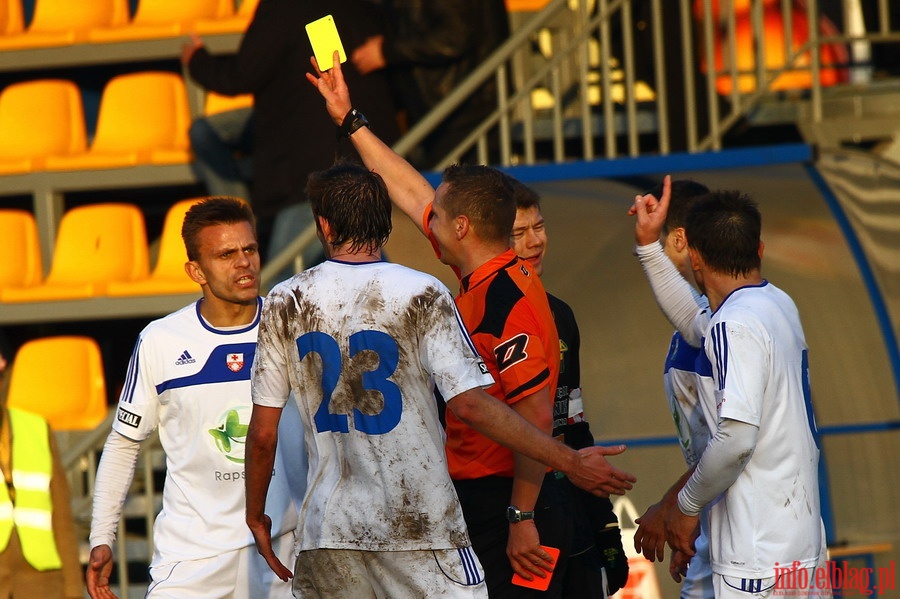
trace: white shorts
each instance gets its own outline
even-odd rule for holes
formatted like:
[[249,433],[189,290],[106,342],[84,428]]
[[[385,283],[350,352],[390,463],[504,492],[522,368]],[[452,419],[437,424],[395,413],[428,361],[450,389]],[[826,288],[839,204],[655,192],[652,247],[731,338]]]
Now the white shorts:
[[816,584],[822,580],[820,576],[817,580],[816,571],[827,567],[827,559],[824,549],[817,563],[814,567],[794,569],[787,575],[762,579],[745,579],[713,573],[713,582],[716,599],[787,599],[830,599],[833,594],[830,586],[821,587]]
[[293,581],[294,595],[300,599],[332,599],[338,597],[351,597],[355,599],[399,599],[430,598],[486,599],[488,595],[482,567],[471,547],[464,549],[380,552],[355,550],[321,549],[301,552],[297,558]]
[[[284,582],[278,579],[258,552],[254,544],[242,549],[225,553],[211,558],[178,562],[150,567],[151,582],[145,599],[293,599],[290,581]],[[273,549],[282,562],[289,566],[294,558],[294,534],[292,532],[273,539]]]

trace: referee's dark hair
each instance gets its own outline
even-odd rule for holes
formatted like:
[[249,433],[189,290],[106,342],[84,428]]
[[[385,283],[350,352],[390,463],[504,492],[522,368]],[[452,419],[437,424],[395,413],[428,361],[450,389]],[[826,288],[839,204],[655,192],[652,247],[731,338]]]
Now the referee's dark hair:
[[442,180],[447,186],[442,202],[442,206],[452,219],[464,214],[474,226],[479,238],[488,242],[507,242],[516,217],[516,205],[510,176],[492,167],[481,165],[462,165],[456,164],[448,167],[443,171]]
[[350,243],[350,251],[372,253],[387,243],[392,230],[391,203],[385,183],[380,175],[358,164],[350,162],[340,162],[326,170],[312,173],[308,178],[306,192],[314,216],[322,218],[328,222],[332,234],[331,245],[335,247]]

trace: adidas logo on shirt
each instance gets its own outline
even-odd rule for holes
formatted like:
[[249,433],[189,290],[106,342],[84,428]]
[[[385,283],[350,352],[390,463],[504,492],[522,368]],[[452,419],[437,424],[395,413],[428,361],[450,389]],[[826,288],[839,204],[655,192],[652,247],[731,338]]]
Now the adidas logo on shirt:
[[190,354],[186,349],[175,362],[176,367],[177,366],[195,363],[196,361]]

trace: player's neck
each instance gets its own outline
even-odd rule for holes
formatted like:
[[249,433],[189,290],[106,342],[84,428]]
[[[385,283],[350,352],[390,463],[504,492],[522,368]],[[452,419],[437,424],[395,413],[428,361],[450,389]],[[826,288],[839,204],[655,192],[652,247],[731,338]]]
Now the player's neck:
[[210,298],[204,297],[200,304],[200,314],[210,325],[216,328],[225,328],[249,325],[255,319],[258,309],[258,301],[254,300],[252,303],[242,304],[220,300],[214,297]]
[[498,243],[487,243],[479,240],[477,243],[466,244],[465,249],[461,254],[460,264],[457,265],[460,271],[461,277],[465,277],[471,274],[481,266],[505,252],[509,250],[508,244]]
[[364,263],[377,262],[382,260],[382,251],[380,246],[372,251],[362,250],[355,250],[351,249],[351,244],[349,243],[331,249],[328,258],[332,260],[351,263]]
[[764,280],[760,272],[757,268],[746,275],[738,276],[716,273],[704,273],[704,289],[710,304],[711,310],[716,311],[728,296],[736,290],[743,287],[760,285]]

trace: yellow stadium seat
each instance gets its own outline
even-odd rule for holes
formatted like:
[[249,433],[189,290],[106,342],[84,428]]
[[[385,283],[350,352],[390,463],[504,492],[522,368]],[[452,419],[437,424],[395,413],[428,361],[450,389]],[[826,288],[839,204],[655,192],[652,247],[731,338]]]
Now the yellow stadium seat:
[[118,27],[103,27],[92,29],[88,34],[88,40],[93,43],[103,43],[172,37],[176,37],[191,32],[196,22],[206,19],[223,19],[233,16],[234,11],[233,0],[140,0],[133,20],[128,24]]
[[146,165],[182,164],[191,161],[187,131],[190,123],[190,115],[184,83],[179,74],[166,72],[138,72],[115,77],[106,85],[101,98],[96,133],[88,150],[78,155],[48,158],[45,165],[48,170],[104,169]]
[[13,258],[0,261],[0,288],[13,287],[29,287],[39,284],[42,279],[42,264],[40,248],[36,223],[33,215],[25,210],[3,209],[0,212],[0,237]]
[[17,34],[23,31],[24,27],[24,23],[22,7],[20,0],[0,0],[0,36],[13,35]]
[[126,282],[113,282],[108,285],[107,294],[112,297],[141,295],[172,294],[200,292],[199,286],[189,278],[184,269],[184,265],[187,260],[186,252],[181,235],[185,212],[200,199],[190,199],[175,203],[167,212],[160,240],[157,262],[149,278]]
[[86,41],[89,30],[95,27],[111,27],[124,25],[129,18],[127,0],[92,0],[88,1],[56,0],[36,0],[33,19],[27,29],[18,34],[0,37],[0,50],[8,50],[69,45]]
[[85,152],[86,136],[81,94],[76,84],[70,81],[49,79],[11,84],[0,93],[0,175],[31,172],[45,168],[47,156],[66,155]]
[[146,277],[148,272],[148,248],[143,214],[136,205],[120,203],[99,203],[72,208],[63,215],[57,236],[49,274],[43,284],[30,287],[6,287],[0,290],[0,302],[14,303],[80,299],[105,295],[107,283],[114,281],[131,281]]
[[103,365],[99,347],[92,338],[79,336],[59,336],[32,340],[23,344],[16,354],[13,364],[7,406],[39,414],[45,418],[53,431],[84,431],[93,430],[105,420],[108,411]]
[[255,13],[259,0],[242,0],[239,7],[234,16],[230,17],[215,19],[206,19],[198,21],[195,25],[194,30],[199,34],[209,34],[236,33],[245,31]]
[[253,94],[243,94],[235,96],[227,96],[212,92],[207,92],[204,105],[204,114],[207,116],[231,110],[252,107],[253,103]]

